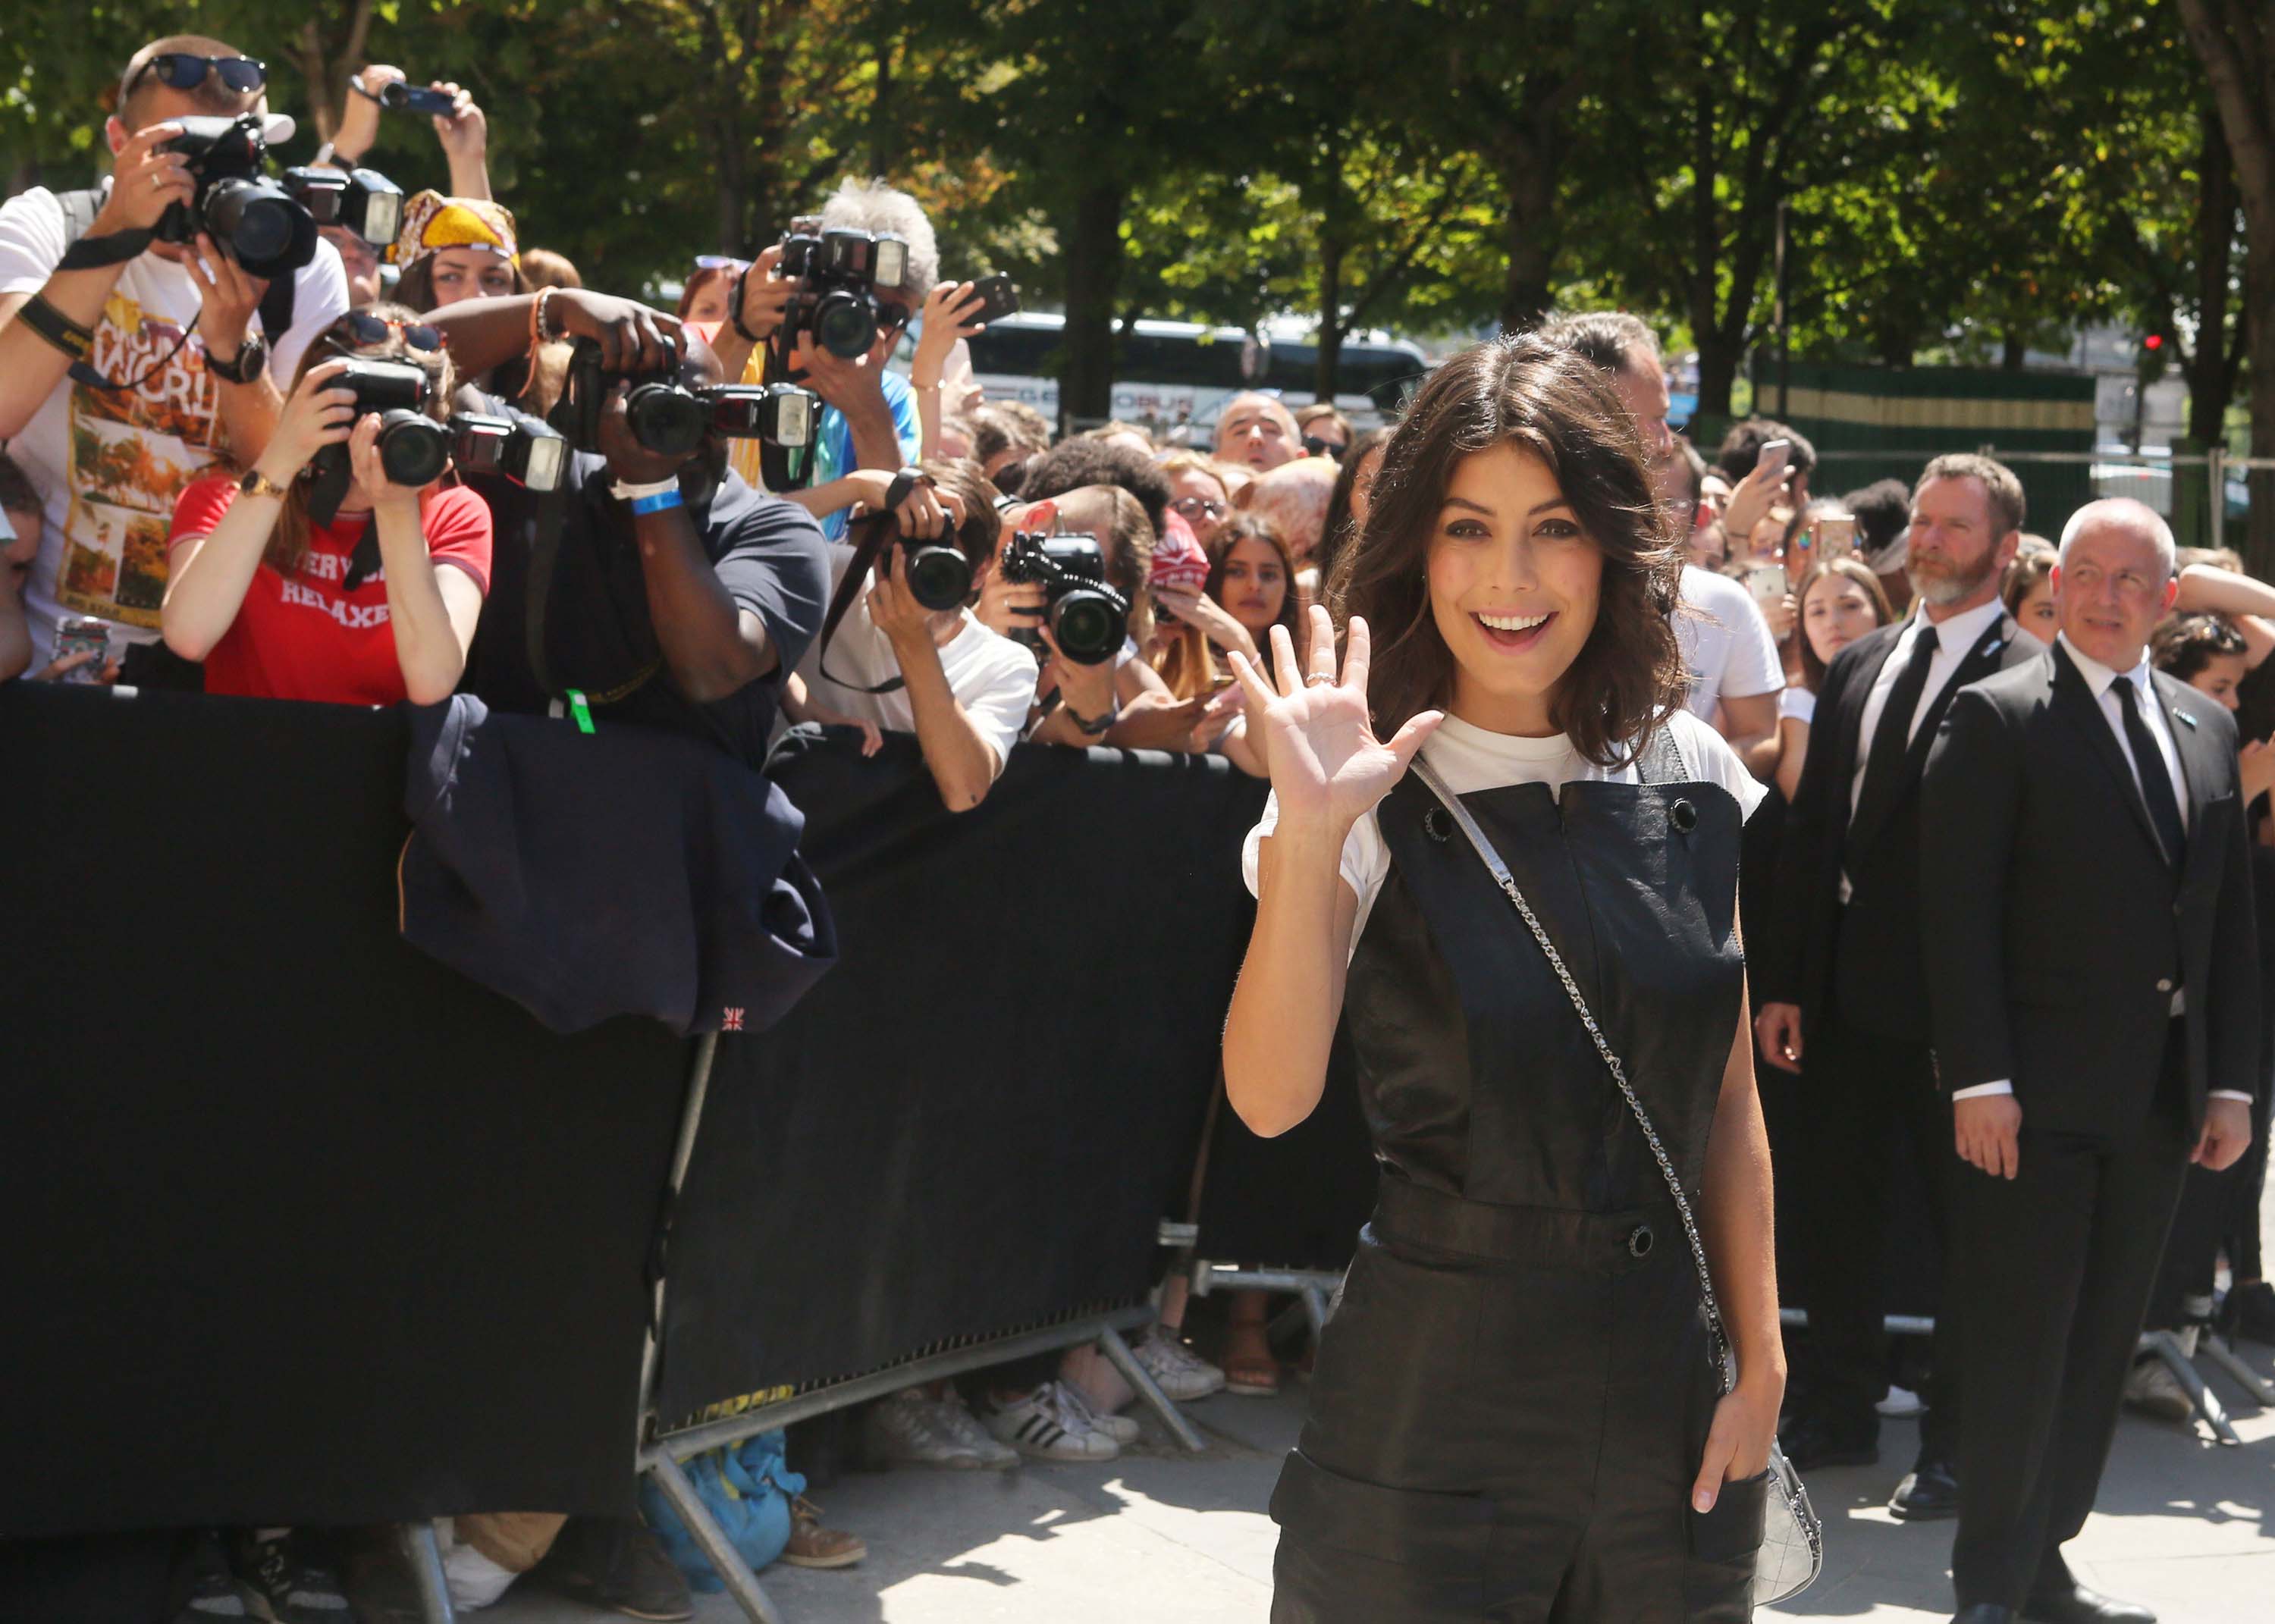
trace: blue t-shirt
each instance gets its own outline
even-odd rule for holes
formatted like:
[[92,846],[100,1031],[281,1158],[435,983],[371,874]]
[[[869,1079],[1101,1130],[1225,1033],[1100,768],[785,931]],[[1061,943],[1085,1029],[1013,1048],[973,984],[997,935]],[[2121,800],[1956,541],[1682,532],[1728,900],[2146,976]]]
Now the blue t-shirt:
[[[812,485],[820,486],[851,472],[859,465],[850,427],[843,413],[833,406],[825,408],[820,416]],[[912,389],[902,374],[888,370],[881,376],[881,388],[892,415],[903,466],[916,463],[921,451],[921,427]],[[845,510],[837,510],[822,519],[825,537],[833,542],[843,539],[849,525]]]

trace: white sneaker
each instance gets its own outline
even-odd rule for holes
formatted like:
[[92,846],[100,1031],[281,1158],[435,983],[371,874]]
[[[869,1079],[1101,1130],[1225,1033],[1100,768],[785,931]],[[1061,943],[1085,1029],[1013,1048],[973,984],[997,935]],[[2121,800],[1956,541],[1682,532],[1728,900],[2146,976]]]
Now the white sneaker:
[[1204,1398],[1222,1390],[1226,1384],[1225,1372],[1198,1356],[1181,1341],[1155,1326],[1132,1348],[1136,1359],[1173,1401],[1186,1402]]
[[1886,1394],[1876,1405],[1877,1412],[1883,1416],[1896,1418],[1916,1417],[1924,1413],[1926,1405],[1916,1392],[1891,1383],[1887,1388]]
[[961,1469],[975,1469],[992,1463],[991,1454],[940,1424],[936,1408],[919,1389],[911,1387],[872,1407],[867,1420],[872,1447],[894,1462]]
[[958,1445],[968,1447],[979,1454],[980,1466],[998,1470],[1017,1466],[1021,1456],[1017,1450],[995,1440],[981,1425],[952,1386],[944,1399],[926,1400],[933,1424],[940,1433]]
[[1056,1383],[1048,1383],[981,1418],[992,1436],[1027,1456],[1049,1460],[1076,1462],[1104,1462],[1118,1458],[1121,1446],[1112,1438],[1086,1423],[1058,1402]]
[[1104,1411],[1092,1402],[1077,1385],[1062,1380],[1053,1383],[1062,1409],[1094,1430],[1104,1433],[1119,1446],[1136,1443],[1141,1435],[1141,1427],[1135,1419]]

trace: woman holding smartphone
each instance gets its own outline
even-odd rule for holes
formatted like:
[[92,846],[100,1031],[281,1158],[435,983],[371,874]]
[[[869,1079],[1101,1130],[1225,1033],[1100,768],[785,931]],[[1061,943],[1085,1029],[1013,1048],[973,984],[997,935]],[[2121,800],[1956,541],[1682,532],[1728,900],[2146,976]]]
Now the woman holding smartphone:
[[[1527,336],[1472,349],[1434,373],[1388,444],[1371,520],[1341,559],[1327,597],[1348,630],[1341,670],[1328,609],[1315,608],[1308,656],[1275,628],[1274,672],[1236,658],[1274,790],[1249,849],[1259,911],[1223,1040],[1229,1101],[1258,1133],[1284,1132],[1317,1105],[1337,1018],[1347,1020],[1383,1183],[1319,1352],[1307,1424],[1277,1487],[1276,1622],[1746,1619],[1784,1368],[1773,1276],[1768,1162],[1752,1072],[1735,912],[1739,828],[1762,792],[1712,730],[1681,708],[1683,673],[1669,618],[1682,555],[1653,498],[1640,441],[1612,385],[1590,363]],[[1695,1208],[1738,1371],[1727,1397],[1710,1363],[1699,1279],[1669,1178]],[[1567,967],[1561,976],[1441,793],[1473,818]],[[1655,1128],[1644,1135],[1590,1032],[1601,1031]]]

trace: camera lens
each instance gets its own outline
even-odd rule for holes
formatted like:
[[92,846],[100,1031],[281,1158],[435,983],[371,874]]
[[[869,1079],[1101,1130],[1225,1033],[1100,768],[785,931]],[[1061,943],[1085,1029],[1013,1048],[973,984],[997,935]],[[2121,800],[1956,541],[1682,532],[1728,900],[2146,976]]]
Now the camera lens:
[[267,278],[299,270],[314,260],[318,238],[314,219],[308,210],[273,182],[228,178],[214,182],[200,201],[207,229],[218,242],[225,243],[237,261],[248,274]]
[[691,393],[669,384],[648,383],[633,388],[626,402],[627,422],[637,440],[644,448],[666,456],[688,456],[701,443],[707,425],[707,412],[701,402]]
[[961,551],[944,547],[922,545],[909,547],[906,570],[911,594],[926,609],[937,612],[956,608],[966,601],[971,588],[971,568]]
[[1069,660],[1084,665],[1101,664],[1119,652],[1127,636],[1126,618],[1113,598],[1095,591],[1077,587],[1055,599],[1049,610],[1052,632],[1062,653]]
[[811,325],[817,342],[825,349],[842,359],[853,359],[866,354],[878,337],[875,302],[869,296],[837,289],[820,299]]
[[450,436],[444,427],[422,413],[399,408],[382,413],[378,445],[382,464],[390,482],[406,487],[421,487],[441,477],[449,461]]

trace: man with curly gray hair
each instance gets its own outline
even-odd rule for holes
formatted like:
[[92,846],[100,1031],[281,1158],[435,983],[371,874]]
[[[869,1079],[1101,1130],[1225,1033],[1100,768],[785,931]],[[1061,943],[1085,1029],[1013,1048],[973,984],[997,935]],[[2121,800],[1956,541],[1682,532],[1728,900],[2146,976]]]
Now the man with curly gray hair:
[[[885,366],[908,325],[940,278],[936,232],[915,198],[879,180],[846,180],[823,205],[821,231],[855,230],[896,236],[907,243],[906,270],[899,286],[875,288],[881,312],[878,340],[864,356],[841,359],[802,335],[791,360],[790,379],[812,389],[824,402],[815,436],[814,465],[809,488],[785,495],[821,518],[828,540],[843,540],[848,510],[859,493],[846,476],[865,469],[896,471],[918,461],[922,427],[909,380]],[[738,306],[719,329],[714,346],[731,377],[740,376],[752,350],[770,339],[779,327],[795,285],[779,273],[779,245],[763,251],[738,287]]]

